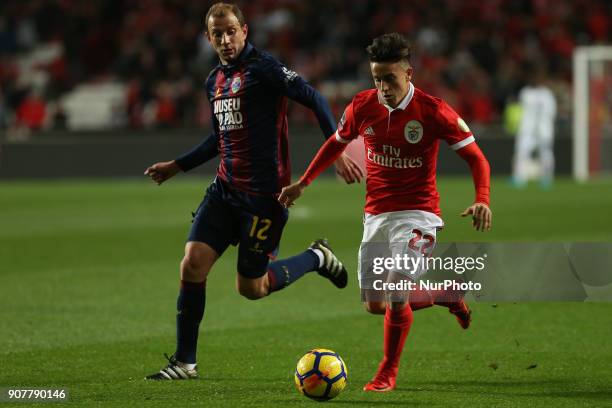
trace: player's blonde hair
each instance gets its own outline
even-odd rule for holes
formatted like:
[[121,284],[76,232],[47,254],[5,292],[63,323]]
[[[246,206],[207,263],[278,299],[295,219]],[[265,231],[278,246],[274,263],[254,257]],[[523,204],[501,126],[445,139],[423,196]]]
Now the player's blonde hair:
[[211,17],[221,17],[225,16],[229,13],[233,13],[236,17],[241,27],[245,25],[245,21],[243,13],[237,5],[231,3],[217,2],[210,7],[206,15],[205,20],[205,25],[208,32],[208,24]]

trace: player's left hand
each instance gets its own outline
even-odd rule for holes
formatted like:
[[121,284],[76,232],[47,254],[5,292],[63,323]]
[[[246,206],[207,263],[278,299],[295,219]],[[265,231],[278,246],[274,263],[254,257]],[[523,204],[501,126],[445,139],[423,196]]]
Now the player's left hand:
[[475,230],[480,231],[488,231],[491,229],[492,221],[492,212],[486,204],[482,203],[475,203],[466,209],[461,215],[463,217],[470,215],[472,215],[473,226]]
[[283,207],[287,208],[291,207],[294,203],[301,195],[305,187],[305,186],[298,181],[294,183],[283,188],[278,198],[278,200]]
[[363,171],[357,164],[354,160],[349,157],[346,153],[343,153],[334,163],[337,175],[341,177],[347,184],[351,184],[357,182],[359,184],[364,176]]

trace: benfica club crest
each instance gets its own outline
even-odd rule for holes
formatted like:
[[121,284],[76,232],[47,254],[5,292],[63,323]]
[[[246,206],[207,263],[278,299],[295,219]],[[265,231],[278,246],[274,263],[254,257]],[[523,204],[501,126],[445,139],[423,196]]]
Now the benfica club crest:
[[232,82],[231,85],[231,90],[233,94],[237,93],[240,89],[241,88],[242,82],[240,77],[235,77]]
[[414,144],[418,143],[422,139],[423,135],[423,128],[420,122],[416,120],[411,120],[405,125],[404,134],[405,138],[409,143]]

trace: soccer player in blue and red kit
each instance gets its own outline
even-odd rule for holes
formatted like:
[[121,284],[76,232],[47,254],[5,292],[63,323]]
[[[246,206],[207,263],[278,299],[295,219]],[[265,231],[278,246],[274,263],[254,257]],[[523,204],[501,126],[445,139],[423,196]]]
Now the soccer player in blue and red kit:
[[[461,293],[451,290],[429,291],[417,289],[399,293],[389,290],[378,294],[372,285],[374,280],[367,250],[377,243],[389,243],[389,250],[415,258],[430,254],[436,242],[437,232],[444,226],[439,206],[439,195],[436,188],[436,165],[440,141],[445,141],[470,167],[475,189],[475,200],[461,215],[471,215],[475,230],[486,231],[491,228],[492,213],[489,207],[490,183],[490,170],[488,162],[477,145],[474,136],[465,122],[447,103],[420,90],[411,83],[413,70],[409,61],[411,53],[409,42],[397,32],[378,36],[367,49],[375,88],[358,93],[346,109],[334,137],[328,139],[299,181],[283,189],[278,201],[287,207],[291,206],[309,184],[343,152],[349,142],[363,135],[367,171],[365,216],[358,274],[367,312],[384,315],[384,356],[373,379],[364,386],[365,391],[385,392],[395,389],[401,353],[413,320],[413,311],[434,305],[446,307],[457,319],[461,327],[465,329],[470,325],[471,315]],[[412,280],[427,271],[422,267],[417,271],[394,273]]]
[[[296,73],[290,70],[269,54],[258,50],[246,41],[248,29],[240,9],[233,4],[215,3],[206,14],[206,36],[218,55],[220,63],[206,78],[206,90],[213,114],[213,133],[191,151],[173,161],[157,163],[146,169],[145,174],[159,185],[181,171],[188,171],[221,154],[216,177],[195,214],[180,268],[181,284],[177,304],[177,341],[175,354],[168,358],[167,366],[146,378],[156,380],[177,380],[197,378],[196,355],[199,326],[204,313],[207,276],[215,262],[231,244],[238,245],[237,288],[240,294],[249,299],[258,299],[286,287],[310,271],[316,271],[339,288],[347,286],[347,272],[325,240],[315,240],[306,251],[291,258],[269,262],[275,256],[288,213],[277,201],[278,194],[290,181],[290,168],[287,133],[287,98],[297,101],[314,111],[325,138],[335,133],[335,122],[325,99]],[[336,162],[337,172],[349,183],[361,180],[361,169],[345,155]]]

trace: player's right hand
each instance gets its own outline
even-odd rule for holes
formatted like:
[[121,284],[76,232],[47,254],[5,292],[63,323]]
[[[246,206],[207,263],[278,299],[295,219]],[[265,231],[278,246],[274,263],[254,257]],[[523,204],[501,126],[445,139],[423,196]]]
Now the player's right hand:
[[278,198],[278,200],[283,207],[288,208],[294,204],[295,200],[300,197],[303,191],[306,186],[299,181],[283,188]]
[[474,229],[478,231],[488,231],[491,229],[492,221],[492,212],[489,207],[489,206],[483,203],[475,203],[466,209],[460,216],[465,217],[471,215]]
[[153,165],[149,167],[145,170],[144,174],[148,176],[156,183],[160,185],[165,181],[169,179],[175,175],[181,170],[175,161],[170,161],[166,162],[160,162]]
[[360,166],[348,155],[346,153],[342,153],[342,155],[338,158],[334,164],[336,169],[336,174],[342,178],[347,184],[351,184],[356,182],[360,183],[364,176],[364,173]]

